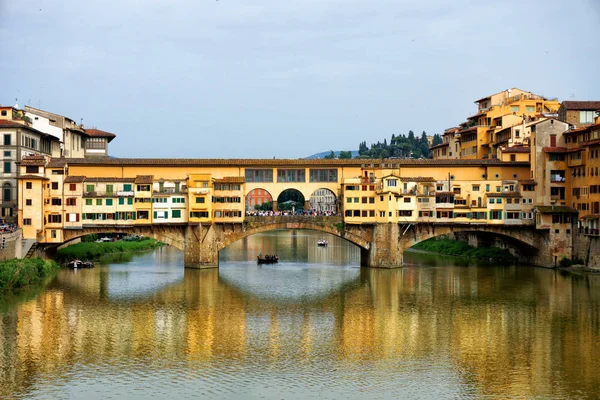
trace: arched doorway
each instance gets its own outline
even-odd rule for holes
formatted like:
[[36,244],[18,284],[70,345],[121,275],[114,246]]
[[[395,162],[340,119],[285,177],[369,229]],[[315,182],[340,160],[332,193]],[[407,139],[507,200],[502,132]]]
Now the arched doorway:
[[309,204],[311,211],[314,211],[321,215],[326,214],[337,213],[337,207],[336,196],[330,189],[321,188],[314,191],[310,198]]
[[12,199],[12,186],[9,182],[5,182],[2,187],[2,197],[3,201],[11,201]]
[[258,211],[262,210],[267,211],[273,209],[272,205],[273,199],[271,194],[267,190],[260,188],[251,190],[246,197],[246,211]]
[[303,194],[299,191],[295,189],[286,189],[278,196],[277,203],[277,209],[281,211],[303,212],[305,207],[305,199]]

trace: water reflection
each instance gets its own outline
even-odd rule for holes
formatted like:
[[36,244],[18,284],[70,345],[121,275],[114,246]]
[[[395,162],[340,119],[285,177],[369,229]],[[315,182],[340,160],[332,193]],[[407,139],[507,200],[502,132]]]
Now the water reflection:
[[[130,263],[105,265],[81,274],[63,270],[43,293],[34,299],[5,306],[0,325],[0,395],[34,398],[178,397],[249,398],[340,398],[402,397],[593,398],[600,392],[600,295],[600,277],[565,275],[544,269],[463,265],[456,259],[407,254],[411,262],[423,264],[395,270],[359,269],[357,250],[351,247],[332,257],[313,250],[318,234],[285,232],[280,235],[256,235],[227,249],[221,256],[221,270],[183,270],[180,252],[170,248],[133,258]],[[252,261],[259,251],[286,255],[280,266],[259,267]]]

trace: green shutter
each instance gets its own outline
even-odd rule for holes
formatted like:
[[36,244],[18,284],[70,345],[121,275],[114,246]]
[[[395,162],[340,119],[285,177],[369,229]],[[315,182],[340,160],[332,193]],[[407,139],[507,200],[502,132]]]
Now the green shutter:
[[132,185],[130,184],[124,184],[124,191],[128,192],[131,191],[132,191]]
[[119,205],[124,205],[124,201],[125,199],[121,197],[120,199],[119,197]]
[[131,198],[128,198],[127,204],[130,205],[134,204],[133,203],[133,198],[129,197]]

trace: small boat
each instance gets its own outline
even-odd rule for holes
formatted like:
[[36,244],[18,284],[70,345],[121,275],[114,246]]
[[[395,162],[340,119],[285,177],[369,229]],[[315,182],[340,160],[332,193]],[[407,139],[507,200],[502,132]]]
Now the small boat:
[[257,263],[260,264],[271,264],[278,263],[278,256],[276,255],[267,255],[263,256],[259,255],[258,257],[257,255]]
[[323,239],[319,240],[318,239],[317,246],[321,247],[325,247],[328,246],[328,241]]
[[94,267],[94,263],[89,261],[84,261],[86,262],[76,259],[66,264],[67,267],[73,269],[88,268],[92,268]]

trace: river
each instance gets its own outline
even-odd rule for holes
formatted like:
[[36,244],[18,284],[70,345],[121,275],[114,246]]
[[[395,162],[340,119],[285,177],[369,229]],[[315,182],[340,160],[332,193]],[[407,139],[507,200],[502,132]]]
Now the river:
[[[92,270],[61,270],[46,286],[0,300],[0,350],[0,397],[42,399],[180,398],[281,399],[531,398],[590,399],[600,396],[600,276],[572,274],[538,268],[485,265],[424,253],[406,252],[406,268],[391,270],[359,268],[359,250],[341,239],[329,235],[326,249],[315,246],[322,235],[311,231],[281,231],[254,235],[221,251],[219,270],[184,270],[182,253],[168,246],[147,253],[109,258]],[[256,265],[257,253],[280,255],[280,264]]]

